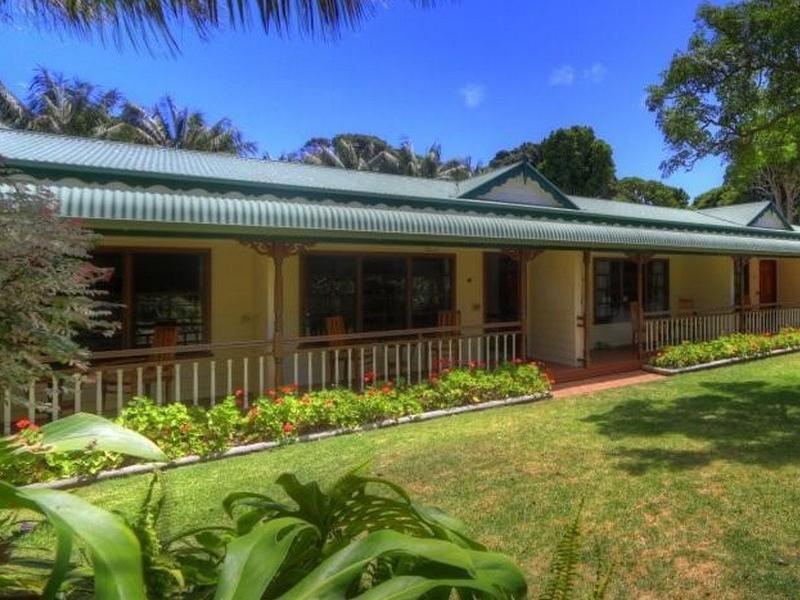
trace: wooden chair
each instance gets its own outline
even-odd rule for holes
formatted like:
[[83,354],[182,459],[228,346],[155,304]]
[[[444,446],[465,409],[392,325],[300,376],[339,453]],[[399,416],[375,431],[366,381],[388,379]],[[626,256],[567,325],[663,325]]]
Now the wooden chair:
[[692,316],[697,314],[695,307],[694,300],[689,298],[678,298],[677,303],[678,303],[677,310],[679,316]]
[[[342,336],[347,334],[344,317],[340,315],[325,317],[325,328],[327,336]],[[341,341],[334,340],[329,343],[332,345],[342,345]]]
[[[161,372],[162,398],[166,398],[174,377],[175,351],[157,351],[161,348],[171,348],[177,346],[178,336],[178,326],[174,324],[156,324],[154,328],[150,347],[155,351],[145,359],[149,366],[143,368],[142,377],[143,390],[145,394],[155,397],[157,393],[152,393],[151,386],[158,382],[157,367],[162,366]],[[138,387],[137,364],[126,362],[127,368],[123,370],[122,387],[125,395],[132,395]],[[109,377],[103,379],[104,396],[109,393],[117,393],[119,382],[113,372],[118,368],[123,368],[122,364],[107,363],[102,366],[107,367]]]
[[[332,382],[335,378],[336,368],[337,364],[342,363],[339,371],[340,379],[344,373],[344,377],[346,380],[347,364],[347,353],[339,353],[337,362],[336,349],[346,345],[346,342],[339,339],[332,339],[327,344],[335,351],[329,352],[328,363],[328,377]],[[333,315],[325,318],[325,331],[327,336],[343,336],[347,334],[345,320],[342,315]]]
[[[461,314],[459,310],[440,310],[437,314],[437,327],[441,328],[448,327],[460,327],[461,323]],[[445,332],[441,334],[445,336],[458,335],[458,331],[453,332]]]

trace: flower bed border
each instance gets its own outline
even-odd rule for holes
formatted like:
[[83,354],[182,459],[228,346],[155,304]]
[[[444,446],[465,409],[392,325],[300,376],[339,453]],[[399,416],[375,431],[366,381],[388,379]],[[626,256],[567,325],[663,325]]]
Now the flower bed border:
[[166,463],[150,463],[136,464],[114,469],[105,470],[93,476],[82,476],[29,484],[21,487],[30,488],[65,489],[85,486],[100,481],[151,472],[157,469],[169,469],[270,450],[296,443],[306,443],[345,435],[435,419],[465,413],[536,402],[553,396],[550,390],[534,394],[424,412],[419,414],[387,419],[351,428],[341,428],[300,435],[296,438],[280,441],[260,442],[232,447],[224,452],[207,456],[191,455],[182,457]]
[[792,347],[773,350],[769,352],[752,356],[727,358],[699,364],[676,368],[659,367],[649,364],[642,365],[643,370],[661,375],[670,376],[699,371],[718,368],[738,363],[759,360],[785,354],[794,353],[800,351],[800,347]]

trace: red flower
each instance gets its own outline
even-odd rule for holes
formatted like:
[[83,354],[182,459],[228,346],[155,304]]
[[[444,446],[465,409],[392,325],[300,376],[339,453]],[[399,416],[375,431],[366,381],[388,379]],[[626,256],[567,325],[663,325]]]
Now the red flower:
[[186,433],[192,430],[192,425],[189,423],[185,423],[180,426],[180,430],[182,433]]
[[375,380],[376,375],[375,372],[371,371],[366,373],[365,374],[363,378],[365,384],[372,384]]
[[287,385],[280,388],[281,392],[282,393],[286,395],[291,394],[295,391],[297,386],[293,385]]
[[302,405],[310,405],[311,403],[311,399],[307,394],[303,396],[300,401]]
[[274,404],[279,405],[283,404],[284,402],[284,400],[282,398],[278,397],[276,397],[273,401]]
[[39,431],[41,427],[34,423],[31,423],[28,427],[27,429],[30,431]]
[[388,394],[392,392],[392,388],[388,385],[384,385],[383,387],[382,385],[381,392],[384,394]]
[[241,388],[237,388],[234,392],[234,396],[238,399],[242,399],[244,397],[245,393],[243,389]]
[[267,396],[274,398],[277,396],[277,392],[273,389],[270,389],[265,392]]
[[251,420],[255,419],[258,416],[259,412],[259,408],[257,407],[252,407],[248,413],[248,418]]
[[27,429],[31,426],[31,421],[25,418],[23,418],[16,422],[15,425],[16,426],[18,430],[22,430]]
[[286,422],[288,423],[284,423],[283,428],[282,428],[284,433],[288,434],[293,432],[295,428],[294,429],[294,424]]
[[434,385],[437,385],[439,382],[440,381],[438,377],[434,376],[433,375],[430,379],[430,383]]

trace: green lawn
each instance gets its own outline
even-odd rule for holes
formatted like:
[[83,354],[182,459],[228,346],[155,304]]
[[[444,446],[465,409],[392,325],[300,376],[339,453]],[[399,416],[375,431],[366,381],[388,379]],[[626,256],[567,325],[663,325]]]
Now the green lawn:
[[[616,564],[610,597],[663,598],[800,598],[800,356],[793,355],[596,394],[490,411],[339,438],[167,472],[168,502],[164,525],[169,531],[223,521],[220,500],[232,490],[264,490],[279,473],[289,470],[328,480],[345,469],[371,458],[373,470],[404,485],[423,502],[436,505],[462,518],[476,538],[519,559],[534,591],[538,590],[561,532],[583,497],[587,563],[592,560],[595,540],[603,546]],[[99,483],[78,492],[104,506],[129,511],[138,503],[148,477]]]

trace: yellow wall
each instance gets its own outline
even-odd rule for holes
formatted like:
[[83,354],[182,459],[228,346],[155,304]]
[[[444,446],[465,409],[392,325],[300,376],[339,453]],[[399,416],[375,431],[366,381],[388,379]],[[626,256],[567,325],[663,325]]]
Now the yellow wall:
[[[407,254],[434,254],[455,256],[455,275],[456,309],[461,311],[463,327],[483,323],[483,251],[475,249],[457,249],[416,246],[369,246],[349,244],[319,244],[312,247],[315,252],[329,251],[362,253],[373,252]],[[300,293],[300,259],[295,255],[284,262],[284,288],[285,336],[289,338],[301,336]],[[270,288],[274,277],[270,264],[269,273]],[[272,330],[271,323],[268,330],[271,336]],[[270,315],[272,301],[270,297]]]
[[789,304],[800,304],[800,259],[780,259],[778,262],[778,294],[779,302]]
[[533,356],[542,359],[576,366],[582,354],[582,333],[577,327],[577,316],[582,313],[582,253],[577,251],[545,251],[534,259],[529,266],[528,316],[530,324],[529,349]]
[[[733,261],[730,257],[722,256],[687,255],[657,255],[653,258],[669,260],[669,268],[670,312],[675,313],[678,307],[678,299],[692,300],[697,310],[716,309],[731,306],[733,302]],[[593,324],[591,330],[591,345],[603,347],[628,345],[632,343],[632,327],[630,321],[605,324]],[[623,253],[593,253],[592,257],[625,258]]]
[[118,246],[155,249],[188,248],[210,251],[211,291],[211,341],[215,343],[233,341],[264,339],[266,335],[267,317],[267,273],[268,259],[232,240],[185,239],[108,236],[101,239],[100,248]]

